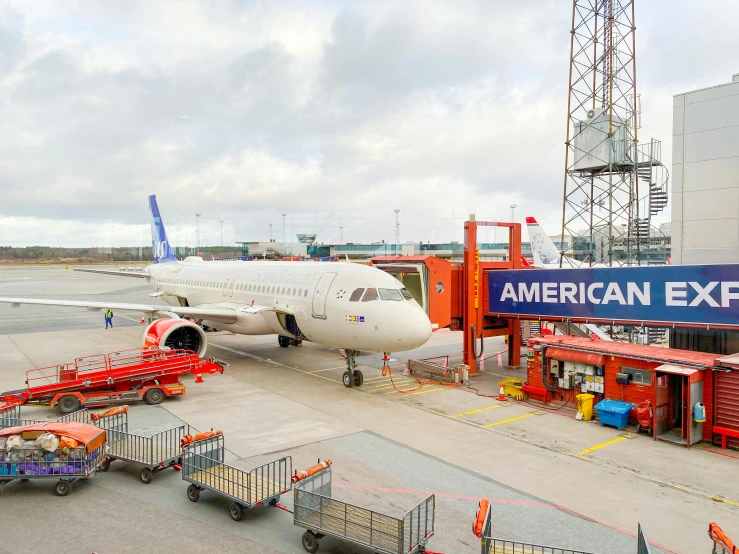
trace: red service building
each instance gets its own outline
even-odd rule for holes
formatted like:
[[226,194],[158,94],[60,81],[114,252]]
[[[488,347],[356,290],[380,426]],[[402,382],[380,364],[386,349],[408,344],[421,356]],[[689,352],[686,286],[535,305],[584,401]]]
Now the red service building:
[[[653,414],[652,434],[656,438],[688,446],[704,440],[728,447],[739,448],[739,354],[723,357],[716,354],[567,336],[532,337],[528,342],[527,384],[524,388],[529,394],[547,403],[577,407],[576,394],[587,393],[595,395],[594,404],[605,398],[634,403],[630,423],[636,424],[636,406],[647,400],[651,403]],[[696,410],[697,403],[705,405],[705,421],[700,422],[700,407]]]

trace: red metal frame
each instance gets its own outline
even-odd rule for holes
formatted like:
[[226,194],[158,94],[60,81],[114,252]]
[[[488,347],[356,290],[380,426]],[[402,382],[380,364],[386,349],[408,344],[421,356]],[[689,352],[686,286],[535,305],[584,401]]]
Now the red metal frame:
[[125,393],[135,391],[140,400],[149,389],[159,388],[168,396],[185,394],[184,386],[178,380],[183,373],[209,373],[222,372],[222,367],[209,360],[202,360],[194,352],[187,350],[167,350],[151,347],[90,356],[79,358],[70,363],[29,370],[26,374],[27,389],[0,396],[0,403],[9,402],[24,404],[30,401],[46,403],[53,407],[61,397],[69,395],[77,397],[83,405],[88,402],[92,405],[104,405]]
[[[478,372],[479,343],[485,337],[509,335],[508,350],[508,363],[512,366],[520,366],[521,335],[519,320],[511,320],[504,322],[487,314],[487,282],[484,276],[489,270],[514,269],[523,269],[521,250],[521,225],[516,223],[477,221],[472,214],[470,220],[465,222],[464,259],[462,280],[463,310],[463,363],[469,366],[470,373]],[[477,232],[479,226],[508,228],[509,234],[509,253],[507,261],[480,261]]]

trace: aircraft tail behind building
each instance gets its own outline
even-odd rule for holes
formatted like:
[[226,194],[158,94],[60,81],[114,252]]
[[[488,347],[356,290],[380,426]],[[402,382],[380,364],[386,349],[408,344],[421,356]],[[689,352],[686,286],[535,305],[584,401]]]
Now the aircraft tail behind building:
[[547,234],[533,217],[526,217],[529,239],[531,244],[533,261],[535,267],[542,267],[548,264],[553,264],[559,262],[560,256],[560,252]]
[[149,195],[149,206],[152,219],[151,223],[152,239],[152,248],[153,258],[155,263],[178,261],[171,250],[160,214],[155,195]]

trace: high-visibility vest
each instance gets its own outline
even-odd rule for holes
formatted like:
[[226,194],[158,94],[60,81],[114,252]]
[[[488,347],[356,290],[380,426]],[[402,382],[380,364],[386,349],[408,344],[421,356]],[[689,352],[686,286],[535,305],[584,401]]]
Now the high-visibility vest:
[[112,318],[113,316],[113,314],[111,310],[109,310],[105,312],[105,318]]

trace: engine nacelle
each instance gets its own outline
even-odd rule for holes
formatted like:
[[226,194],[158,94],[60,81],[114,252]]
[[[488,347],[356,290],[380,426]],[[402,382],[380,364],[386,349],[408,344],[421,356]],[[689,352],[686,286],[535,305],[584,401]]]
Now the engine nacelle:
[[181,319],[157,319],[148,326],[144,332],[143,343],[143,347],[168,347],[172,349],[183,349],[192,350],[201,357],[205,355],[207,348],[207,338],[202,328],[190,321]]

